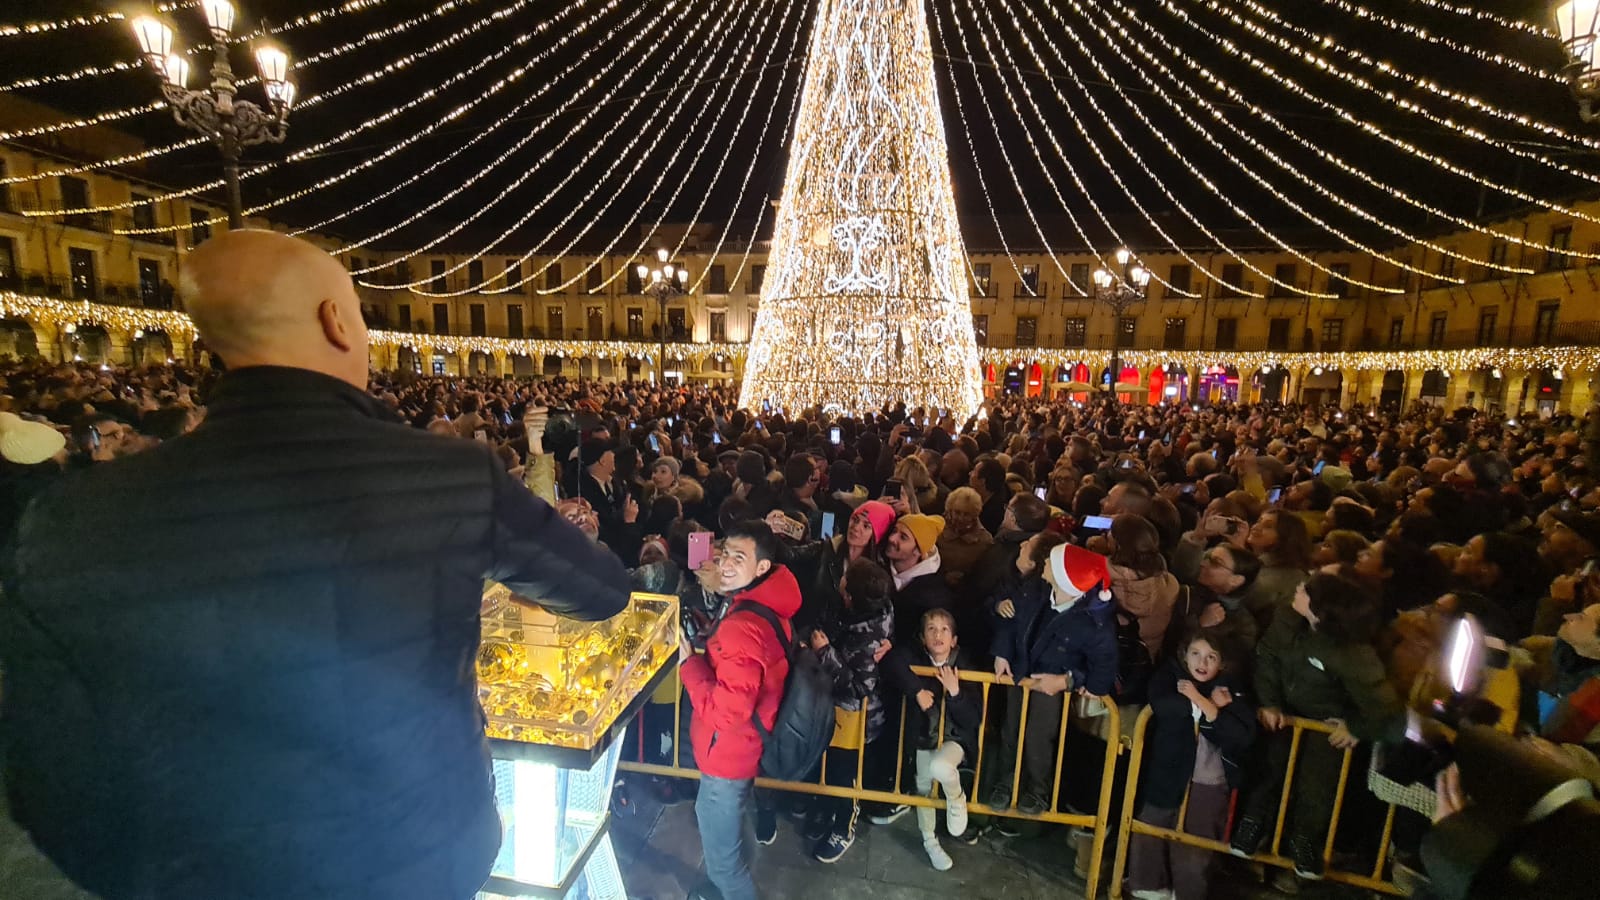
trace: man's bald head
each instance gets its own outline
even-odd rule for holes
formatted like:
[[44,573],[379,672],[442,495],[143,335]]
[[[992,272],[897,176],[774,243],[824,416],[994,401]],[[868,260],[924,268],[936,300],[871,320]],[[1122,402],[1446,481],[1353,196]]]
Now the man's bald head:
[[261,229],[227,232],[206,242],[184,259],[178,291],[201,336],[232,369],[267,365],[300,368],[320,372],[366,388],[368,368],[368,336],[352,281],[337,260],[303,240]]

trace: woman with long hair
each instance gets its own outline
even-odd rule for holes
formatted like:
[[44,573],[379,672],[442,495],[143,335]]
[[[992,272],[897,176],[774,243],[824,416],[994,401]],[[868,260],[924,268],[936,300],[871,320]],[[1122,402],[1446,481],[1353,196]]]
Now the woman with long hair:
[[1297,587],[1304,582],[1312,564],[1314,548],[1309,531],[1303,519],[1292,513],[1277,509],[1267,509],[1250,527],[1246,544],[1262,561],[1262,569],[1244,597],[1245,606],[1257,620],[1260,632],[1265,633],[1277,611],[1288,606]]
[[1169,572],[1161,550],[1158,532],[1149,521],[1139,515],[1123,514],[1115,518],[1109,533],[1109,569],[1112,593],[1118,613],[1127,615],[1137,623],[1140,639],[1154,662],[1163,645],[1180,588],[1177,578]]

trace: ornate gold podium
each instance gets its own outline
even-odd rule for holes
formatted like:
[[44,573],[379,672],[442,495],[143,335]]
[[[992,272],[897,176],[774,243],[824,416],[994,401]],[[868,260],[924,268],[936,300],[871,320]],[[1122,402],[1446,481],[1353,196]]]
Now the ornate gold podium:
[[679,637],[677,597],[636,592],[623,612],[604,622],[575,622],[518,601],[503,586],[491,585],[484,594],[482,641],[477,661],[480,698],[486,716],[503,836],[501,851],[480,897],[626,898],[608,831],[611,793],[626,724],[675,664]]

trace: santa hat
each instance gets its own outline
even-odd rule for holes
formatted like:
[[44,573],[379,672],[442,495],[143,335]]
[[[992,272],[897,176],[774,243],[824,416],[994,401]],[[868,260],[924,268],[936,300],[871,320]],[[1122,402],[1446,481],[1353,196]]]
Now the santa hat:
[[1057,591],[1074,602],[1099,585],[1097,600],[1103,602],[1110,600],[1108,560],[1104,556],[1071,544],[1061,544],[1053,548],[1049,556],[1049,573]]

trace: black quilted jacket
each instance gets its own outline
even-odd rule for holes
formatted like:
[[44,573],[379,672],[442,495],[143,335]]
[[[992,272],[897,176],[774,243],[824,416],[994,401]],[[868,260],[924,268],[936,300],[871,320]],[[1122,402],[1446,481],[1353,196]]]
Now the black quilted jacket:
[[3,721],[5,776],[15,817],[67,875],[107,900],[301,898],[453,900],[472,896],[488,872],[501,840],[474,672],[483,581],[492,578],[579,619],[609,618],[625,605],[628,582],[621,565],[512,479],[483,445],[395,425],[365,393],[327,376],[297,369],[255,368],[230,372],[218,383],[203,426],[152,451],[73,475],[34,503],[0,564],[0,660],[5,670]]

